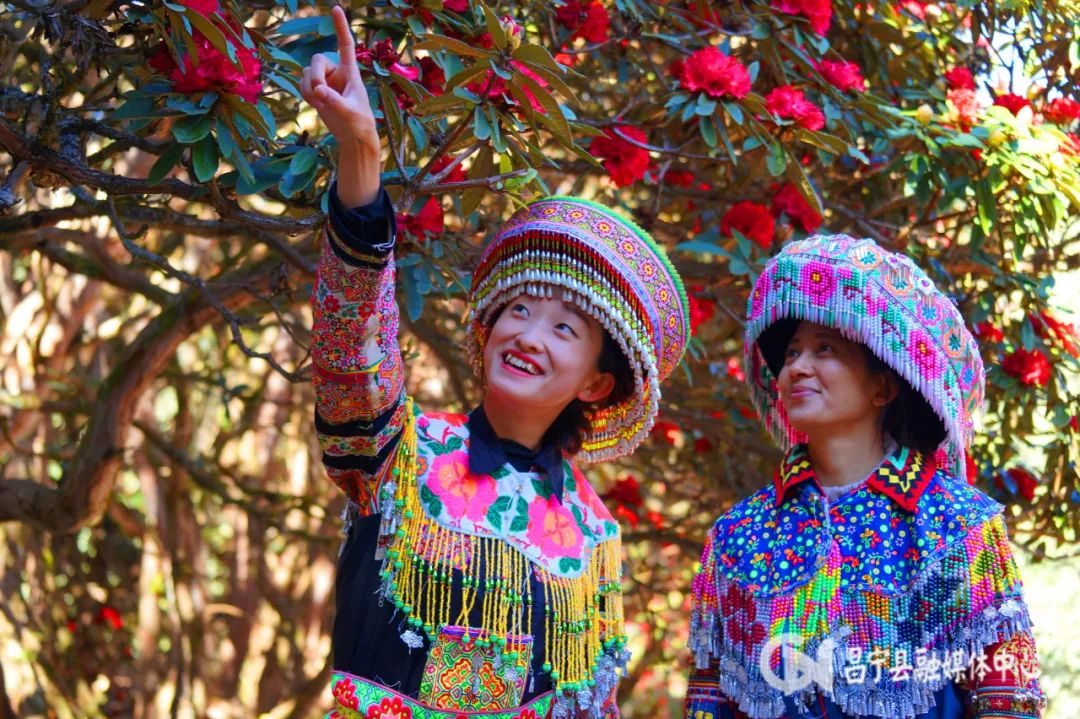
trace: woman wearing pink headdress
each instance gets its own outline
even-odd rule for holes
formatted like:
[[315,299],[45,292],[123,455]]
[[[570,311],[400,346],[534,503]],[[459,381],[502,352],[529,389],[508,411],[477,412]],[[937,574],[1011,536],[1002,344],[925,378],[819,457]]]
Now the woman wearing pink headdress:
[[871,241],[833,235],[793,242],[772,258],[752,289],[745,332],[745,357],[751,397],[767,429],[786,454],[772,482],[722,515],[708,534],[695,589],[690,643],[698,671],[691,678],[685,709],[686,719],[848,718],[1001,719],[1038,718],[1043,704],[1030,619],[1006,533],[1001,506],[967,483],[965,453],[973,434],[972,416],[983,400],[984,374],[978,347],[955,306],[908,257],[886,251]]
[[332,717],[355,719],[524,719],[615,716],[614,687],[627,660],[621,602],[621,553],[618,526],[576,465],[627,455],[647,436],[656,416],[660,382],[680,360],[687,340],[687,303],[680,279],[659,247],[634,223],[593,202],[561,197],[539,199],[514,215],[491,239],[473,275],[466,351],[485,387],[484,402],[469,415],[421,412],[405,392],[394,281],[395,216],[380,183],[380,145],[345,14],[333,9],[341,65],[316,55],[303,75],[302,92],[339,142],[339,164],[312,302],[316,422],[328,474],[350,498],[337,580]]

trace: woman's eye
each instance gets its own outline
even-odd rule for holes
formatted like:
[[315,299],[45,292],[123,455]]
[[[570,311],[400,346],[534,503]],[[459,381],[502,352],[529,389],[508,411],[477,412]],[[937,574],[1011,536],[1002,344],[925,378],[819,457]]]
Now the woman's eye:
[[528,309],[524,304],[520,303],[516,303],[511,307],[511,311],[517,313],[523,313],[528,314]]
[[565,323],[558,323],[555,328],[560,331],[567,332],[576,337],[577,337],[577,333],[574,329],[570,324],[563,322]]

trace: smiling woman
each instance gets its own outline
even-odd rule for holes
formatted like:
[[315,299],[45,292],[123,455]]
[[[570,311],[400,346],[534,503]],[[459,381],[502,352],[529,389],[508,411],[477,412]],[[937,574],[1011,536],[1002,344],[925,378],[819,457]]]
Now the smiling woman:
[[766,267],[753,288],[745,337],[745,356],[751,395],[768,429],[787,454],[773,482],[720,517],[709,534],[695,588],[691,643],[697,668],[687,695],[686,717],[777,719],[876,717],[883,719],[984,719],[1038,717],[1043,707],[1031,622],[1001,516],[1001,506],[966,483],[965,451],[972,437],[972,413],[982,404],[983,367],[977,346],[954,305],[908,257],[884,251],[872,241],[822,235],[787,245]]
[[[660,383],[680,360],[688,337],[687,303],[680,279],[659,247],[637,226],[600,205],[568,197],[542,198],[516,213],[493,238],[474,273],[467,352],[485,388],[484,402],[468,416],[420,412],[404,392],[394,281],[395,218],[380,179],[379,141],[355,60],[337,66],[317,55],[304,75],[303,92],[338,140],[341,155],[312,303],[317,426],[328,474],[350,498],[337,580],[337,614],[333,632],[335,717],[394,716],[459,719],[479,712],[487,719],[616,716],[615,687],[628,658],[623,631],[620,534],[616,523],[572,460],[590,462],[630,454],[648,434],[657,413]],[[333,9],[341,59],[355,57],[352,36],[340,8]]]

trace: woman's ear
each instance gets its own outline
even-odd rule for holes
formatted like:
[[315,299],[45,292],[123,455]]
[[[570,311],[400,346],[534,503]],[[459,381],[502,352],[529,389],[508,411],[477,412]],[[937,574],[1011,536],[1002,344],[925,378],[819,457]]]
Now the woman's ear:
[[615,379],[613,374],[608,372],[599,373],[580,389],[576,398],[587,404],[597,402],[607,397],[611,392],[615,385]]
[[873,400],[874,406],[885,407],[895,399],[899,392],[898,382],[896,376],[891,372],[882,372],[877,375],[878,381],[878,385],[874,393]]

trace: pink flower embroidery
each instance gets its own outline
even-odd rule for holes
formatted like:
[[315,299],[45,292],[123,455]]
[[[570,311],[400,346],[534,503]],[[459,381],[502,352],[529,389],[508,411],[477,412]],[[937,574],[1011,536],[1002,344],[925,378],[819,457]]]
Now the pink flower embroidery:
[[467,452],[463,450],[438,457],[433,462],[428,475],[427,486],[444,504],[447,511],[453,519],[459,520],[464,516],[475,523],[483,520],[489,508],[497,497],[495,480],[490,475],[475,475],[470,472],[468,466]]
[[341,679],[335,683],[332,690],[332,694],[340,705],[353,710],[357,710],[359,705],[358,699],[355,694],[355,685],[350,681],[346,679]]
[[823,304],[829,300],[836,288],[836,280],[833,269],[830,265],[820,262],[810,262],[802,268],[801,279],[802,290],[811,297],[816,304]]
[[400,697],[395,697],[391,698],[387,697],[382,699],[378,705],[373,705],[368,708],[364,718],[369,719],[412,719],[412,711],[409,706],[403,705]]
[[938,363],[936,354],[934,350],[934,340],[925,330],[915,329],[909,339],[909,355],[919,368],[919,370],[925,377],[936,378],[942,373],[943,367]]
[[546,557],[576,557],[580,555],[580,548],[583,542],[583,536],[573,515],[553,495],[547,499],[539,497],[529,504],[527,538],[530,543],[538,547]]

